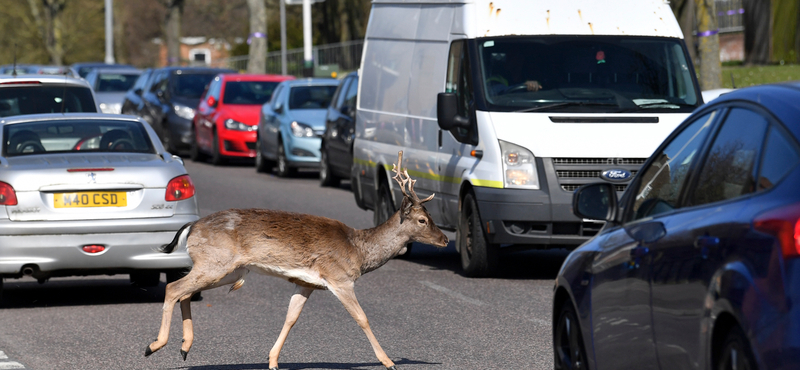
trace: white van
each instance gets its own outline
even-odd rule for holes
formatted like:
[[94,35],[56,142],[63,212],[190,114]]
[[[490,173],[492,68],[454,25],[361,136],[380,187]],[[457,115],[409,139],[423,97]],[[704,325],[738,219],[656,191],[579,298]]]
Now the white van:
[[421,198],[436,192],[436,196],[426,207],[439,227],[456,231],[456,246],[461,255],[465,276],[489,275],[497,266],[499,250],[511,246],[527,248],[573,248],[597,233],[602,225],[576,218],[571,211],[572,192],[581,185],[602,180],[618,183],[617,190],[621,193],[641,165],[668,134],[703,101],[679,26],[666,0],[562,1],[522,0],[373,0],[362,58],[353,155],[352,186],[358,206],[375,211],[376,226],[393,213],[402,197],[390,170],[399,150],[403,150],[411,177],[418,180],[414,189]]

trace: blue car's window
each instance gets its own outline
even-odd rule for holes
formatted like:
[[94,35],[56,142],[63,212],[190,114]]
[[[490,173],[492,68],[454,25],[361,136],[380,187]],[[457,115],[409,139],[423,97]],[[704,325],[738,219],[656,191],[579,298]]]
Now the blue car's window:
[[225,104],[258,105],[262,105],[269,101],[275,88],[279,82],[263,81],[230,81],[225,84],[225,92],[223,102]]
[[763,155],[759,180],[757,184],[757,191],[767,190],[772,188],[776,184],[793,168],[800,162],[800,155],[798,155],[797,149],[787,137],[783,130],[773,126],[769,132]]
[[327,108],[337,87],[338,86],[297,86],[291,88],[289,96],[289,109],[322,109]]
[[698,185],[690,198],[690,204],[695,205],[705,204],[735,198],[755,191],[755,166],[768,124],[767,120],[762,116],[750,110],[735,107],[728,115],[703,164],[699,173]]
[[638,183],[631,215],[632,220],[640,219],[669,211],[678,207],[678,197],[685,181],[690,167],[709,132],[717,112],[713,111],[700,117],[694,121],[675,137],[650,165],[643,171]]
[[185,98],[191,98],[196,99],[201,97],[206,87],[216,75],[212,73],[185,73],[183,74],[177,74],[173,75],[173,93],[177,96]]
[[141,123],[133,121],[115,121],[93,120],[80,121],[74,120],[64,121],[43,121],[4,125],[3,130],[3,154],[7,157],[50,153],[123,152],[146,153],[156,153],[145,129]]

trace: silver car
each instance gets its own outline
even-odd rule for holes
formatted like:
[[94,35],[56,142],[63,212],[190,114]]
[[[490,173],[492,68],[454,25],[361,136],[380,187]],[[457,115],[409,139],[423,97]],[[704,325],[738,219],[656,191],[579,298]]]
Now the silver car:
[[83,79],[65,76],[43,75],[21,75],[15,76],[1,75],[0,80],[0,117],[30,114],[90,112],[98,112],[98,107],[94,93],[90,85]]
[[3,279],[31,277],[43,282],[52,277],[106,274],[130,274],[132,282],[142,286],[158,285],[161,272],[167,272],[167,281],[176,279],[191,266],[191,260],[185,250],[170,254],[159,253],[156,248],[171,241],[180,227],[199,218],[194,186],[180,158],[165,151],[152,128],[141,119],[131,116],[104,114],[73,113],[14,116],[0,119],[0,136],[3,142],[0,157],[0,275]]
[[134,84],[143,71],[137,69],[107,68],[95,68],[84,78],[94,90],[96,99],[101,112],[106,113],[120,114],[124,98],[126,93]]

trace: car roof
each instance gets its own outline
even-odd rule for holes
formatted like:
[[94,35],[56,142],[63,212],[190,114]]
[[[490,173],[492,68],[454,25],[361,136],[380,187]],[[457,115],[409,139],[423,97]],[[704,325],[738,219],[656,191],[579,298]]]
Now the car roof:
[[714,100],[698,111],[704,111],[722,105],[737,101],[744,101],[753,103],[759,105],[768,110],[790,130],[795,136],[800,138],[800,105],[796,103],[800,100],[800,81],[793,81],[793,82],[759,85],[737,89],[722,95]]
[[76,86],[84,86],[88,88],[91,88],[87,81],[81,78],[67,76],[65,75],[51,75],[29,74],[20,74],[16,76],[8,75],[0,75],[0,87],[7,86],[11,86],[23,84],[30,84],[38,82],[40,84],[66,84]]
[[124,73],[141,74],[143,71],[139,69],[133,68],[94,68],[91,73]]
[[290,80],[283,82],[293,87],[296,86],[303,86],[326,85],[333,85],[337,86],[341,82],[337,79],[331,78],[304,78],[302,79]]
[[45,121],[82,120],[115,120],[144,122],[140,117],[128,115],[97,113],[82,113],[55,113],[37,114],[10,116],[0,118],[0,126],[7,125],[30,122]]
[[185,73],[236,73],[236,71],[229,69],[223,68],[201,67],[172,66],[170,67],[162,67],[157,70],[164,71],[176,72]]
[[279,82],[287,80],[292,80],[296,77],[289,75],[267,74],[250,74],[228,73],[222,73],[218,76],[225,80],[229,80],[234,79],[244,81],[268,81]]

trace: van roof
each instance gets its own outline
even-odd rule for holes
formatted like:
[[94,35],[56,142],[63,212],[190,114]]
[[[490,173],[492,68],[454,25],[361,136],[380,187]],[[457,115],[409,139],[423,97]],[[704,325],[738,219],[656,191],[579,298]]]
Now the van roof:
[[[404,6],[411,5],[434,4],[458,4],[473,5],[464,7],[463,28],[467,38],[480,37],[539,34],[544,35],[615,35],[654,36],[683,38],[683,34],[667,0],[615,0],[607,1],[585,0],[554,1],[530,0],[372,0],[375,5],[392,4]],[[459,11],[454,14],[458,17]]]

